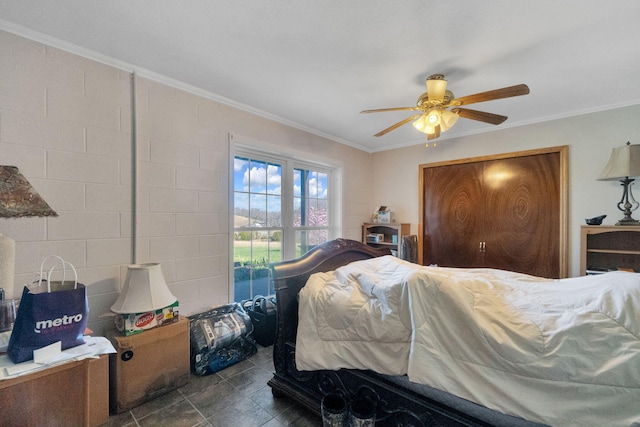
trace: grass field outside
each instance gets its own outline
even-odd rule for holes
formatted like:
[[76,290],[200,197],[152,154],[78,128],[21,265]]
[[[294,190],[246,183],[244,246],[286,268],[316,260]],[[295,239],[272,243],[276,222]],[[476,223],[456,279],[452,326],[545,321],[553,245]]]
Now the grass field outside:
[[282,260],[281,249],[281,243],[272,241],[240,241],[236,240],[234,243],[234,265],[245,265],[248,263],[267,263],[278,262]]
[[274,293],[270,283],[269,274],[269,263],[281,261],[281,243],[272,241],[242,241],[236,240],[234,243],[234,301],[240,301],[253,298],[256,295],[268,295]]

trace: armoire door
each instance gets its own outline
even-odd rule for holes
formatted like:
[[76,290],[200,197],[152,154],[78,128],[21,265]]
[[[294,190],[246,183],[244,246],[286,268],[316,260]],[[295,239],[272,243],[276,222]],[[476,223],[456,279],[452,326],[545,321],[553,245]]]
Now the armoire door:
[[483,203],[483,164],[479,162],[435,167],[424,170],[424,213],[423,264],[428,265],[434,264],[451,267],[478,267],[483,265],[483,253],[480,246],[483,236]]
[[421,232],[422,263],[453,267],[490,267],[547,277],[566,277],[565,237],[566,209],[563,200],[566,195],[566,146],[551,149],[515,153],[421,166]]
[[560,153],[547,153],[484,162],[484,227],[483,244],[484,266],[520,272],[538,276],[558,278],[560,274],[559,252],[560,172]]

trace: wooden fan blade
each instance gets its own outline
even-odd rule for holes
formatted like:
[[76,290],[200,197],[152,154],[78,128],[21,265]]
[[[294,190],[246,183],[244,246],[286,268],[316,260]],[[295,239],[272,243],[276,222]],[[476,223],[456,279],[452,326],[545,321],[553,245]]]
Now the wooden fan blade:
[[432,140],[437,138],[440,136],[440,132],[441,130],[440,125],[439,125],[435,127],[435,133],[431,134],[427,134],[427,140]]
[[364,110],[359,113],[375,113],[380,112],[397,111],[414,110],[418,110],[421,108],[415,107],[394,107],[390,108],[376,109],[368,110]]
[[456,108],[451,110],[452,112],[457,113],[461,117],[491,124],[498,125],[504,122],[508,117],[496,114],[462,108]]
[[416,119],[422,115],[422,113],[412,116],[407,118],[383,130],[374,135],[374,136],[379,137],[384,135],[389,132],[394,130],[403,125],[411,121]]
[[454,99],[449,104],[457,106],[462,105],[469,105],[475,103],[483,102],[517,96],[525,95],[530,93],[529,87],[525,84],[517,85],[489,91]]

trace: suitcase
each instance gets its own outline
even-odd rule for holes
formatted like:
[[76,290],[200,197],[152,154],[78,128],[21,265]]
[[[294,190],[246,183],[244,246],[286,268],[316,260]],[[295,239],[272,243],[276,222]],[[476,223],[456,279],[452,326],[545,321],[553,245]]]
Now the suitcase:
[[265,347],[273,345],[275,340],[277,325],[277,319],[276,296],[266,296],[258,295],[251,300],[242,301],[242,306],[248,314],[252,322],[254,330],[253,336],[258,344]]
[[257,348],[253,333],[254,329],[251,319],[239,303],[232,303],[211,308],[204,312],[189,316],[190,324],[191,367],[193,372],[198,375],[206,375],[216,372],[241,361],[257,353]]

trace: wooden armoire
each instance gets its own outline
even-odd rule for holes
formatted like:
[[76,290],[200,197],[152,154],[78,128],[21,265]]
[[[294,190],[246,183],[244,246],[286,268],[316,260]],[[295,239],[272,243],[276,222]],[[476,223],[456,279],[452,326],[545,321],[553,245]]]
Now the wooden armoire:
[[481,267],[496,268],[553,278],[567,277],[566,239],[567,221],[567,146],[543,149],[420,165],[420,214],[419,235],[421,239],[419,256],[424,266],[434,264],[451,267]]

